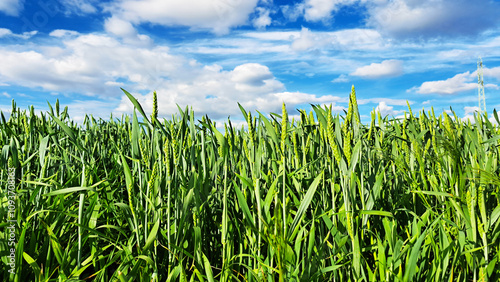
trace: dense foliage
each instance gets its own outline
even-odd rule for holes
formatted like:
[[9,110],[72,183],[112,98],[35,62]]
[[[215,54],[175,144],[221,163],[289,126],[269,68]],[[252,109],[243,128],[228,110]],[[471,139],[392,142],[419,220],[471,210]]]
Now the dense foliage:
[[485,115],[476,114],[474,122],[462,122],[444,112],[439,116],[422,111],[416,116],[409,110],[404,119],[382,117],[374,112],[369,126],[360,123],[354,87],[345,117],[331,114],[331,109],[314,106],[312,113],[300,112],[300,120],[289,120],[285,106],[281,115],[271,113],[270,118],[258,113],[257,119],[241,108],[247,123],[246,128],[235,128],[229,121],[218,129],[208,116],[196,121],[192,110],[182,110],[170,120],[158,121],[156,102],[151,116],[146,115],[137,101],[127,92],[136,109],[132,117],[104,120],[87,116],[80,127],[70,120],[67,107],[62,113],[57,102],[56,109],[41,115],[21,110],[14,105],[9,120],[3,115],[0,123],[1,207],[2,229],[6,231],[8,206],[6,187],[8,167],[15,168],[17,196],[16,275],[9,275],[7,231],[0,233],[0,280],[5,281],[178,281],[472,281],[500,280],[499,160],[500,128],[489,121]]

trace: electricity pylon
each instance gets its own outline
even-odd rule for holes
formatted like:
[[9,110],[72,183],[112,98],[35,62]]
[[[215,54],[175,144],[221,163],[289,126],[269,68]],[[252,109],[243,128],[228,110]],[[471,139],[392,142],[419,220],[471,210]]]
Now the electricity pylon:
[[486,112],[485,95],[484,90],[483,71],[483,66],[481,57],[479,57],[477,65],[478,85],[478,93],[479,111],[482,113],[488,113]]

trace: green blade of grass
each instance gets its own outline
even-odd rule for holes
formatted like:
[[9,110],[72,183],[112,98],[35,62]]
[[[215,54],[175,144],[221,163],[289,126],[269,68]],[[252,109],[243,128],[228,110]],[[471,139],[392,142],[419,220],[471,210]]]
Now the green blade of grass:
[[256,229],[253,219],[252,213],[251,213],[246,200],[236,182],[233,179],[233,185],[235,192],[237,196],[238,203],[243,212],[245,216],[246,221],[252,229]]
[[213,282],[215,281],[213,275],[210,262],[209,260],[203,252],[202,251],[203,265],[204,263],[205,273],[207,277],[207,279],[209,282]]
[[56,123],[60,126],[70,139],[72,143],[76,145],[80,151],[84,152],[86,151],[82,146],[80,141],[76,139],[75,134],[71,128],[69,127],[57,117],[50,113],[49,114]]
[[288,235],[290,236],[294,233],[295,229],[298,225],[302,219],[303,214],[304,214],[312,200],[319,184],[323,177],[323,172],[321,172],[314,180],[308,189],[303,199],[302,200],[297,212],[292,223],[290,227],[290,231]]
[[68,188],[64,188],[59,190],[56,190],[46,194],[41,195],[45,197],[46,197],[64,194],[79,192],[84,191],[94,191],[96,190],[92,187],[72,187]]
[[145,121],[149,124],[151,124],[151,123],[148,118],[139,102],[136,100],[134,96],[124,89],[122,88],[120,88],[126,95],[135,107],[143,117]]
[[37,280],[41,279],[42,278],[42,274],[41,269],[37,263],[30,255],[25,252],[23,252],[23,257],[24,259],[31,267],[36,276],[35,276]]
[[157,237],[157,233],[159,228],[160,220],[161,219],[158,219],[151,230],[147,238],[147,240],[143,248],[142,254],[143,253],[147,252],[147,251]]

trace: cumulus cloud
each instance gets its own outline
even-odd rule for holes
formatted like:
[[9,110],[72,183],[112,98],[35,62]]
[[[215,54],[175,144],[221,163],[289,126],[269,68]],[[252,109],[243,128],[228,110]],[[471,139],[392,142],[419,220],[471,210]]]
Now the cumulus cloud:
[[[240,116],[239,103],[248,111],[258,110],[265,112],[279,112],[284,101],[289,108],[310,103],[325,104],[334,104],[334,110],[340,111],[345,108],[336,105],[334,103],[345,100],[339,97],[331,95],[318,96],[318,95],[299,92],[287,92],[282,82],[278,81],[266,66],[254,63],[240,65],[231,70],[224,70],[221,66],[215,65],[204,66],[199,69],[188,79],[174,79],[157,89],[159,103],[162,107],[159,113],[169,115],[177,112],[177,103],[183,107],[189,105],[197,114],[206,114],[215,119],[222,119],[229,116]],[[133,108],[132,103],[124,96],[115,111],[129,113]],[[152,107],[152,93],[142,95],[135,93],[138,98],[148,109]]]
[[[264,112],[279,111],[284,101],[290,108],[300,104],[315,103],[326,104],[338,102],[340,98],[333,96],[320,96],[298,92],[289,92],[266,65],[255,63],[246,63],[237,65],[231,69],[225,69],[218,65],[204,65],[194,60],[177,55],[173,55],[168,47],[160,46],[139,46],[126,43],[115,36],[103,34],[81,34],[64,30],[58,30],[51,33],[53,40],[62,40],[57,46],[40,46],[29,51],[14,49],[8,46],[0,47],[0,61],[4,63],[0,71],[0,81],[14,85],[58,93],[77,93],[81,95],[91,97],[92,101],[101,101],[98,108],[104,112],[130,113],[133,107],[118,87],[123,87],[136,96],[146,109],[152,109],[152,90],[156,90],[159,96],[160,115],[167,116],[178,112],[177,104],[183,107],[190,105],[197,114],[208,114],[215,119],[232,115],[241,116],[237,102],[249,110],[259,109]],[[81,103],[80,108],[91,113],[96,112],[90,108],[93,103]],[[127,35],[127,31],[117,29],[115,33]],[[78,111],[75,117],[81,119],[83,112]]]
[[329,18],[333,10],[335,10],[339,1],[331,0],[306,0],[305,3],[305,14],[304,16],[306,20],[311,21],[315,21],[322,20],[326,18]]
[[381,63],[373,63],[369,65],[361,67],[357,69],[349,75],[370,79],[375,79],[382,78],[399,76],[403,74],[403,66],[402,61],[396,60],[386,60]]
[[[452,77],[445,80],[429,81],[422,83],[421,86],[411,88],[409,91],[415,91],[421,94],[438,94],[453,95],[461,92],[468,91],[478,88],[477,80],[477,76],[476,72],[472,73],[468,72],[458,74]],[[498,89],[498,86],[494,84],[484,84],[485,88],[493,88]],[[491,73],[495,73],[495,69],[494,71]]]
[[250,63],[238,66],[233,70],[231,80],[237,83],[241,84],[245,84],[251,86],[262,86],[266,80],[272,79],[274,77],[270,71],[267,66],[265,66],[255,63]]
[[[232,115],[240,116],[240,112],[236,102],[239,102],[246,110],[260,110],[264,112],[280,111],[283,101],[291,108],[301,104],[310,103],[334,103],[342,99],[338,97],[329,95],[322,97],[312,94],[285,91],[284,85],[275,78],[265,65],[254,64],[244,64],[227,71],[216,65],[203,67],[192,79],[166,84],[157,90],[159,104],[163,106],[159,113],[168,114],[177,113],[177,104],[183,106],[190,105],[195,112],[203,114],[207,113],[216,120]],[[134,108],[125,96],[115,111],[119,112],[129,112]],[[144,103],[148,109],[152,107],[152,94],[140,95],[136,92],[140,102]]]
[[124,0],[114,4],[108,8],[114,16],[136,23],[142,23],[144,22],[169,26],[176,25],[188,26],[194,28],[210,29],[217,34],[224,34],[228,32],[230,28],[241,25],[246,24],[249,16],[257,6],[258,0],[235,1],[219,0],[209,0],[205,1],[189,0],[173,0],[169,1],[157,0]]
[[24,0],[3,0],[1,1],[0,2],[0,12],[2,12],[10,16],[18,16],[20,11],[24,8]]
[[104,26],[106,31],[121,37],[126,37],[135,36],[137,32],[130,22],[121,19],[115,16],[113,16],[113,17],[106,19]]
[[477,89],[477,83],[468,82],[471,77],[470,72],[458,74],[451,78],[445,80],[429,81],[425,82],[420,86],[415,89],[417,93],[424,94],[429,94],[433,93],[442,94],[455,94],[459,92],[468,91],[468,90]]
[[[81,93],[91,95],[116,93],[116,88],[106,87],[105,82],[127,79],[138,89],[141,88],[152,87],[167,76],[176,72],[176,68],[183,64],[182,58],[170,55],[166,47],[158,47],[147,49],[124,44],[108,36],[89,34],[63,40],[64,47],[40,46],[39,50],[23,51],[14,50],[7,47],[0,48],[0,61],[4,62],[0,72],[0,80],[11,84],[29,87],[39,87],[47,91],[59,91],[72,92],[77,89]],[[54,35],[60,35],[68,33],[60,31]]]
[[[277,97],[273,97],[273,93],[278,93],[285,89],[283,84],[275,79],[267,67],[259,64],[244,64],[227,71],[218,65],[196,66],[190,70],[191,77],[180,77],[172,76],[170,82],[161,84],[157,89],[159,104],[163,106],[159,113],[172,114],[177,112],[177,104],[183,106],[190,105],[196,113],[207,113],[214,118],[222,118],[239,113],[237,102],[246,107],[253,108],[278,110],[280,104]],[[125,96],[116,110],[120,112],[130,112],[133,107]],[[144,95],[136,93],[146,106],[152,106],[152,98],[151,93]]]
[[257,28],[258,29],[263,29],[270,25],[272,21],[270,15],[270,11],[271,10],[260,7],[257,7],[258,17],[256,17],[253,21],[253,26]]
[[106,19],[104,26],[105,30],[109,33],[119,37],[123,39],[126,43],[150,44],[152,42],[149,36],[141,34],[139,34],[132,24],[128,21],[119,18],[115,16],[111,16],[113,17]]
[[387,103],[383,101],[381,102],[379,102],[379,103],[375,110],[376,112],[380,112],[381,116],[385,117],[385,116],[389,115],[390,116],[395,116],[398,114],[404,112],[400,110],[394,110],[394,107],[392,106],[387,105]]
[[493,28],[499,23],[500,3],[486,0],[481,0],[473,2],[464,0],[425,0],[421,1],[409,0],[380,0],[368,5],[368,17],[367,22],[369,26],[373,26],[383,32],[393,36],[407,38],[413,38],[418,37],[422,38],[442,36],[477,35],[481,32],[488,29]]

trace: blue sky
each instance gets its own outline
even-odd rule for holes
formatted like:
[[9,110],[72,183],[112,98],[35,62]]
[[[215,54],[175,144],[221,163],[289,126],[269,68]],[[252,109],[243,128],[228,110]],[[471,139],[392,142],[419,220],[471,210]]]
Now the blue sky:
[[401,116],[410,102],[413,111],[434,109],[439,113],[452,107],[459,117],[468,118],[478,109],[477,86],[477,59],[482,56],[487,110],[500,109],[500,1],[426,0],[302,0],[295,1],[266,0],[1,0],[0,5],[0,110],[9,114],[12,98],[22,109],[34,104],[36,110],[48,110],[47,101],[53,104],[58,98],[62,106],[68,106],[70,117],[82,122],[85,114],[108,118],[111,112],[116,116],[130,114],[133,107],[120,89],[122,87],[135,95],[147,111],[151,110],[153,89],[158,93],[160,115],[165,118],[177,112],[177,106],[191,106],[198,115],[207,114],[213,119],[223,121],[229,116],[235,121],[242,120],[237,101],[248,110],[280,113],[282,101],[286,103],[291,116],[299,114],[292,109],[302,108],[309,110],[309,104],[331,104],[334,111],[341,114],[346,109],[351,86],[355,85],[361,116],[366,121],[374,109],[384,115]]

